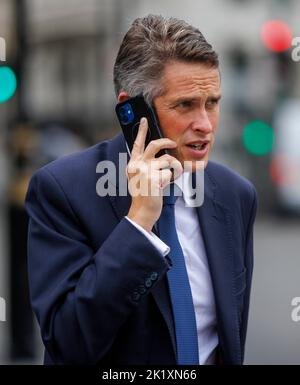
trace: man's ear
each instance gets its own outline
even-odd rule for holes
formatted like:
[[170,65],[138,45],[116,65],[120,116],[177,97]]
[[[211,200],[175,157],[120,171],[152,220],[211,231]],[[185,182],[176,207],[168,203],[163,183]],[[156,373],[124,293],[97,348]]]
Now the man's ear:
[[124,102],[125,101],[129,99],[130,98],[127,92],[123,91],[121,91],[118,96],[118,103]]

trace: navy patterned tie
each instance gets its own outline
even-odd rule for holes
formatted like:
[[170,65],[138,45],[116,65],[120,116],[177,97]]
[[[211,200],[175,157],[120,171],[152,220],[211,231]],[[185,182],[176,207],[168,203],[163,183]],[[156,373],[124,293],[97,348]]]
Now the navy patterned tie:
[[174,184],[170,184],[170,196],[163,196],[163,208],[158,223],[159,236],[170,248],[170,255],[173,265],[167,273],[170,295],[172,304],[176,335],[177,355],[177,364],[182,365],[199,365],[198,348],[197,329],[194,308],[190,286],[183,253],[179,241],[175,225],[175,203],[177,198],[174,194]]

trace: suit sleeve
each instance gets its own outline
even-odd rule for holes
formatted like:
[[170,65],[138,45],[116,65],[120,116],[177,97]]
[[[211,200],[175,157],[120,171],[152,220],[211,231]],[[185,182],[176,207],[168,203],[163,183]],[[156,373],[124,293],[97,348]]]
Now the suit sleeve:
[[28,267],[31,303],[39,323],[44,344],[53,361],[57,364],[94,364],[100,361],[110,349],[115,340],[119,330],[133,310],[137,308],[142,297],[138,291],[138,287],[143,284],[146,278],[152,277],[154,286],[164,275],[169,268],[169,263],[143,234],[125,218],[121,220],[98,250],[93,250],[85,234],[83,226],[72,207],[62,187],[51,172],[45,166],[35,174],[30,183],[26,199],[26,208],[30,217],[28,241]]
[[[252,275],[253,271],[253,228],[257,210],[257,194],[255,189],[252,185],[252,196],[250,202],[250,213],[248,225],[246,232],[245,260],[246,272],[246,287],[244,300],[244,304],[246,304],[243,309],[242,317],[241,332],[241,344],[243,355],[244,355],[245,344],[246,338],[248,318],[249,308],[250,295],[251,291]],[[242,356],[242,361],[244,358]]]

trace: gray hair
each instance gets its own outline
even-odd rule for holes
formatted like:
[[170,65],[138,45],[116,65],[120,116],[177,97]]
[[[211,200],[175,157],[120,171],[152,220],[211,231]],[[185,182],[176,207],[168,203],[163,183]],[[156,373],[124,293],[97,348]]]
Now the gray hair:
[[169,62],[175,60],[196,63],[204,63],[208,66],[218,68],[219,66],[218,56],[199,30],[182,20],[154,15],[149,15],[143,18],[137,18],[132,24],[130,28],[124,37],[118,52],[114,67],[114,84],[117,97],[122,90],[127,92],[131,98],[141,93],[150,105],[154,98],[162,94],[164,90],[161,82],[165,65]]

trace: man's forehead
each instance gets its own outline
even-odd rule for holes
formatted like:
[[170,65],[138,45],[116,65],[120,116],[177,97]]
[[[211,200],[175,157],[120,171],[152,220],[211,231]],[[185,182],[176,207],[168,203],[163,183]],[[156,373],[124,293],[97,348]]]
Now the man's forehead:
[[219,69],[208,64],[201,62],[190,62],[179,60],[174,60],[167,62],[164,67],[164,72],[166,75],[175,73],[179,75],[182,75],[186,73],[191,73],[195,72],[205,74],[211,74],[211,76],[215,75],[215,74],[219,73]]
[[188,63],[174,62],[176,63],[167,64],[165,68],[163,80],[165,90],[165,94],[175,94],[178,96],[182,93],[207,93],[217,97],[220,93],[220,74],[218,68],[213,68],[201,63]]

